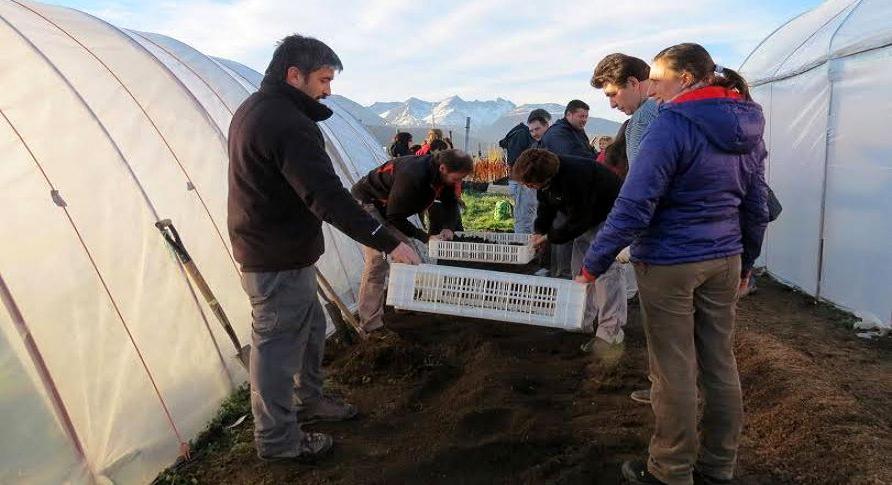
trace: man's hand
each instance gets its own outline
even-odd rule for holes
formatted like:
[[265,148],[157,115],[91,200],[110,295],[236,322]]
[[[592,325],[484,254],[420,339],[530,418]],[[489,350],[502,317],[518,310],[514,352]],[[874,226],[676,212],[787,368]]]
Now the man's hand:
[[618,263],[626,264],[630,262],[630,247],[627,246],[619,252],[615,259]]
[[402,263],[406,264],[417,265],[421,263],[420,257],[414,249],[405,243],[400,243],[390,254],[392,260],[397,263]]
[[437,239],[444,240],[448,241],[453,239],[454,235],[453,231],[449,229],[443,229],[436,237]]
[[579,275],[574,278],[574,281],[579,283],[590,284],[596,282],[597,276],[590,273],[583,267]]
[[741,279],[739,283],[738,290],[738,297],[743,297],[749,295],[749,283],[751,275],[751,270],[741,276]]
[[533,234],[530,239],[530,241],[534,248],[538,250],[547,242],[547,235],[541,234]]

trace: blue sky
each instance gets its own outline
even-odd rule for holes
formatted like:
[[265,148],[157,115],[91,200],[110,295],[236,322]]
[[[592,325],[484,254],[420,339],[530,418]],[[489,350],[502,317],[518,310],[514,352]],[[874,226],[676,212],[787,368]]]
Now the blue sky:
[[170,35],[208,54],[234,59],[263,72],[277,40],[293,32],[315,36],[335,48],[346,67],[333,84],[334,91],[366,105],[376,101],[404,100],[411,96],[435,101],[456,94],[465,99],[495,99],[498,95],[518,103],[556,102],[562,104],[575,97],[592,104],[592,115],[620,119],[623,115],[610,111],[604,97],[587,84],[594,66],[607,53],[622,52],[649,60],[661,49],[676,43],[690,41],[704,44],[719,64],[735,68],[764,37],[786,20],[821,3],[817,0],[659,0],[633,1],[569,0],[554,2],[526,2],[515,0],[459,0],[420,2],[416,0],[185,0],[173,1],[49,0],[53,3],[85,10],[119,26]]

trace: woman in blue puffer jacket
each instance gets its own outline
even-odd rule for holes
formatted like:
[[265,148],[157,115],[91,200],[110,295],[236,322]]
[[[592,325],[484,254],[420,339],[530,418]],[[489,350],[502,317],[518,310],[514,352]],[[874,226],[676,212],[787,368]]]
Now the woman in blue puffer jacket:
[[[703,46],[688,43],[666,48],[655,57],[650,74],[652,96],[662,102],[658,117],[653,121],[643,139],[640,150],[608,219],[587,253],[580,281],[591,281],[607,269],[621,250],[630,245],[638,282],[649,356],[652,405],[656,420],[647,462],[626,462],[622,473],[633,483],[692,483],[695,474],[702,481],[721,483],[729,481],[733,475],[743,418],[740,384],[732,345],[738,289],[759,254],[768,217],[764,171],[763,117],[761,107],[751,100],[745,80],[734,71],[717,66]],[[702,436],[698,435],[697,410],[698,380],[701,386],[704,408],[701,424]]]

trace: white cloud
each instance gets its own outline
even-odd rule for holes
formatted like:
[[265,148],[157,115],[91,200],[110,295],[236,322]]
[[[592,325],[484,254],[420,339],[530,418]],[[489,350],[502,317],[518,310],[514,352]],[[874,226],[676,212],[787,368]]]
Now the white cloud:
[[[701,42],[711,50],[719,63],[736,67],[759,40],[786,19],[766,9],[771,0],[755,0],[743,4],[729,0],[654,0],[643,2],[572,0],[552,4],[496,0],[418,2],[411,0],[304,0],[297,2],[282,0],[181,0],[145,5],[135,11],[108,0],[90,12],[123,26],[166,34],[187,42],[205,53],[234,59],[263,71],[277,40],[295,31],[326,40],[338,53],[347,68],[336,81],[335,90],[364,104],[382,100],[401,100],[413,96],[434,100],[457,94],[466,99],[505,97],[516,102],[563,102],[576,97],[590,102],[595,115],[619,119],[623,115],[610,111],[602,96],[587,85],[594,65],[607,53],[621,51],[648,59],[663,47],[682,41]],[[798,13],[792,8],[784,16]]]

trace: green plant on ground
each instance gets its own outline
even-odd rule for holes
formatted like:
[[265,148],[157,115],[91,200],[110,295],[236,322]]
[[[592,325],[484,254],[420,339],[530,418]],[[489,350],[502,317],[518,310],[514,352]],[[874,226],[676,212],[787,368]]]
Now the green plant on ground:
[[[505,204],[510,204],[510,198],[506,195],[471,192],[465,192],[462,196],[466,206],[462,219],[465,230],[472,231],[487,231],[508,232],[513,231],[514,219],[506,214]],[[502,206],[499,211],[500,201]]]
[[[192,461],[201,460],[201,458],[218,452],[231,452],[241,447],[236,431],[226,428],[245,416],[250,416],[250,396],[248,384],[243,384],[223,402],[217,414],[209,423],[206,429],[190,442],[190,449]],[[190,462],[179,462],[158,475],[152,484],[177,485],[189,485],[198,483],[197,479],[188,472],[180,468]]]

